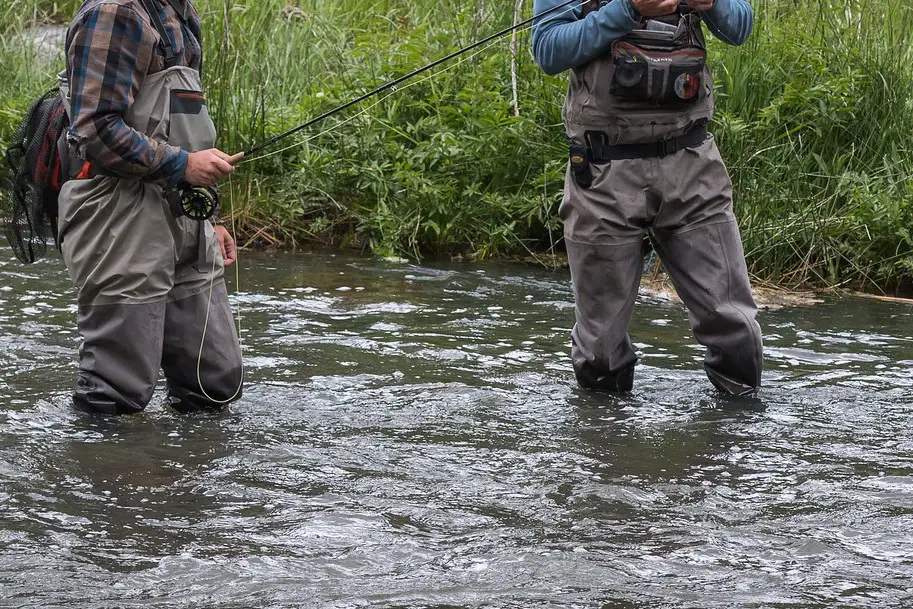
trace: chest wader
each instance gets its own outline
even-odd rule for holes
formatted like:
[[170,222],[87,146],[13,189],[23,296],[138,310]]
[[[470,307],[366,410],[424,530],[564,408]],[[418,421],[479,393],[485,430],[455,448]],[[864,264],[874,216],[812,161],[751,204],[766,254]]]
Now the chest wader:
[[714,110],[713,87],[699,15],[684,13],[619,39],[606,54],[572,71],[563,117],[571,148],[563,201],[560,207],[575,297],[576,324],[572,332],[572,360],[578,383],[585,388],[608,391],[630,391],[637,357],[627,331],[641,278],[643,240],[648,234],[688,312],[695,338],[706,347],[705,370],[712,383],[725,394],[748,394],[760,386],[762,363],[761,337],[738,228],[732,210],[732,184],[713,139],[705,130]]
[[[74,401],[79,407],[98,412],[118,414],[142,411],[151,399],[161,367],[165,372],[170,404],[179,410],[216,409],[222,406],[207,399],[224,400],[240,396],[241,352],[224,282],[221,252],[211,224],[177,216],[171,211],[160,184],[101,175],[67,181],[61,190],[59,227],[64,261],[78,292],[78,328],[83,338]],[[147,76],[124,120],[126,124],[147,137],[191,152],[213,148],[216,133],[203,98],[199,72],[188,67],[174,66]],[[68,90],[65,80],[60,87],[67,100]],[[202,345],[199,380],[196,369]],[[203,343],[207,311],[209,318]]]

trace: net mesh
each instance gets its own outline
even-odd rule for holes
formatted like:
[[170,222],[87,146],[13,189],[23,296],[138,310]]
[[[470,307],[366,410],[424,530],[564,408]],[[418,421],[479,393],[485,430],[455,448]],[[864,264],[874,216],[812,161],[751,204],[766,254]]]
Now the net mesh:
[[57,198],[60,184],[60,162],[58,154],[58,141],[67,127],[66,113],[58,89],[53,89],[37,100],[28,110],[25,118],[12,139],[0,164],[0,225],[17,258],[24,263],[32,263],[46,255],[48,241],[56,238]]

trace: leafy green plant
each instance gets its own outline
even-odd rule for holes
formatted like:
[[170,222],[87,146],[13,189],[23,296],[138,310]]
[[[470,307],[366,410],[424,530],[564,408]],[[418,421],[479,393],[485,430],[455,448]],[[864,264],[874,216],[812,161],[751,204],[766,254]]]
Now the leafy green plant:
[[[762,0],[754,2],[756,30],[743,48],[711,41],[718,111],[712,128],[734,179],[736,209],[751,270],[758,278],[786,285],[892,287],[913,282],[913,242],[910,235],[913,204],[913,8],[907,0]],[[231,180],[231,213],[242,228],[242,244],[284,248],[313,240],[412,257],[452,255],[485,258],[554,251],[562,248],[558,212],[567,154],[560,117],[567,77],[548,77],[531,61],[528,34],[521,34],[515,66],[506,40],[401,85],[398,90],[354,107],[246,161]],[[513,10],[493,3],[415,0],[345,0],[333,4],[312,0],[197,0],[203,18],[206,48],[204,78],[212,113],[220,130],[219,146],[230,152],[243,150],[511,23]],[[36,70],[31,48],[15,41],[24,31],[45,23],[67,21],[79,2],[11,0],[13,8],[0,17],[0,96],[8,102],[0,110],[0,142],[9,135],[31,98],[53,83],[54,65]],[[511,69],[518,74],[519,117],[512,106]]]

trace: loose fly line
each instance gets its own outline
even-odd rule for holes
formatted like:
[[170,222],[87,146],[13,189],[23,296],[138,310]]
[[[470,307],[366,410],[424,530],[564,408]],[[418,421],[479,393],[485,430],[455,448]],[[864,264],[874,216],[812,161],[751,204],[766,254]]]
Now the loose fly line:
[[[465,47],[412,72],[389,82],[365,94],[347,102],[244,152],[244,158],[238,165],[270,157],[295,148],[331,132],[363,115],[395,94],[434,78],[470,60],[498,43],[503,36],[515,31],[521,32],[532,28],[535,20],[564,8],[559,15],[575,10],[580,0],[570,0]],[[253,158],[247,158],[252,154],[263,150],[303,130],[371,97],[388,90],[388,94],[339,123],[284,148]],[[236,315],[236,325],[242,358],[241,377],[235,393],[229,398],[222,400],[215,399],[206,392],[202,378],[202,358],[210,318],[217,263],[217,258],[213,263],[210,280],[209,299],[203,329],[196,370],[198,384],[203,395],[214,403],[227,404],[234,400],[242,390],[244,378],[242,324],[242,314],[239,306]],[[402,87],[396,87],[401,83],[474,49],[479,50],[440,70]],[[236,293],[240,292],[240,258],[234,214],[231,218],[231,235],[235,242],[235,271]],[[229,173],[228,180],[230,206],[234,209],[232,181]]]

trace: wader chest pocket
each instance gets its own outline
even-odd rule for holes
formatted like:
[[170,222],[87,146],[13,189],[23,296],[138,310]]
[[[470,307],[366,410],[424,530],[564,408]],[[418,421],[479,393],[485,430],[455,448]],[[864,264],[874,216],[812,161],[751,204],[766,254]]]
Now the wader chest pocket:
[[171,114],[191,114],[193,115],[200,114],[205,104],[205,99],[202,93],[198,91],[175,89],[171,91],[170,110]]
[[649,49],[627,42],[619,42],[614,43],[612,52],[614,65],[614,72],[611,85],[612,94],[622,99],[661,105],[691,103],[697,101],[701,88],[702,76],[706,60],[706,52],[698,47],[689,47],[672,50],[657,50]]

